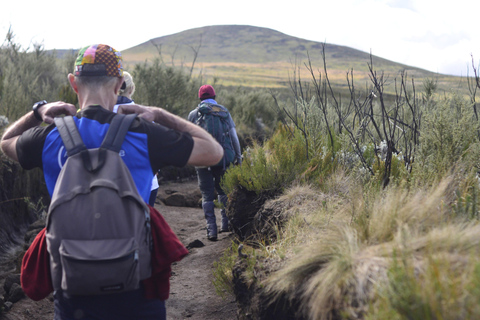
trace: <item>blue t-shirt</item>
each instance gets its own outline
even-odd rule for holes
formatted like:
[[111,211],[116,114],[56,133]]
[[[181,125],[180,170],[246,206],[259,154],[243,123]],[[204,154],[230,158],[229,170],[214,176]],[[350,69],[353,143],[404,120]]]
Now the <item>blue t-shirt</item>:
[[[140,194],[147,203],[149,198],[151,183],[154,173],[164,166],[171,165],[181,167],[186,165],[193,148],[193,140],[190,134],[175,131],[158,124],[153,123],[137,118],[132,125],[124,140],[120,154],[130,171]],[[56,181],[61,169],[67,158],[62,140],[54,124],[46,127],[35,127],[24,132],[17,141],[17,153],[21,166],[26,169],[38,167],[43,169],[48,192],[52,195]],[[81,111],[74,119],[84,142],[87,148],[96,148],[100,146],[115,114],[99,106],[91,106]]]

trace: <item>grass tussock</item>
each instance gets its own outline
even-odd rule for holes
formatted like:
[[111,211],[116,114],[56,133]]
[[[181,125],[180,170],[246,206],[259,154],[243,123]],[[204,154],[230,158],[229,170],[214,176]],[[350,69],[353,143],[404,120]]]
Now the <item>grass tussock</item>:
[[416,188],[412,191],[407,189],[402,186],[396,186],[376,196],[372,203],[363,203],[360,209],[360,215],[368,215],[368,225],[358,224],[358,231],[362,234],[365,241],[370,244],[376,244],[391,241],[399,230],[406,228],[414,235],[421,234],[427,230],[438,226],[452,219],[451,214],[450,205],[454,199],[448,195],[453,194],[453,188],[451,179],[445,179],[436,186],[426,189]]
[[[282,295],[301,302],[301,312],[309,319],[331,319],[337,317],[349,319],[472,319],[473,315],[480,318],[479,309],[473,303],[478,297],[478,291],[468,279],[478,279],[480,225],[455,214],[452,208],[452,191],[454,187],[454,179],[446,178],[436,187],[408,191],[404,188],[396,187],[374,195],[364,195],[362,200],[329,198],[328,204],[336,201],[336,205],[317,205],[315,210],[295,210],[296,217],[281,231],[285,238],[296,240],[290,242],[289,249],[295,241],[296,249],[290,250],[288,263],[264,282],[273,302]],[[299,189],[290,189],[284,197],[292,197]],[[349,193],[358,195],[359,190],[351,185]],[[438,318],[439,309],[443,317]],[[457,317],[459,313],[466,316]]]

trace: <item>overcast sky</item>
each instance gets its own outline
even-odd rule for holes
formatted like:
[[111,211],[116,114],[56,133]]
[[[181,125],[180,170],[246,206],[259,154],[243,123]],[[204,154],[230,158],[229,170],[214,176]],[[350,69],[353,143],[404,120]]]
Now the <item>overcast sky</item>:
[[[472,56],[477,67],[480,60],[480,30],[478,21],[480,1],[474,0],[437,1],[429,0],[297,0],[287,2],[275,0],[207,1],[177,0],[149,1],[139,0],[93,1],[37,0],[15,1],[7,0],[0,4],[0,30],[2,43],[10,25],[16,36],[14,40],[25,48],[34,43],[42,43],[46,49],[76,49],[92,43],[106,43],[119,50],[127,49],[151,39],[199,27],[214,25],[248,25],[270,28],[289,35],[310,40],[352,47],[390,60],[440,73],[467,76],[467,70],[472,64]],[[473,75],[471,68],[468,75]]]

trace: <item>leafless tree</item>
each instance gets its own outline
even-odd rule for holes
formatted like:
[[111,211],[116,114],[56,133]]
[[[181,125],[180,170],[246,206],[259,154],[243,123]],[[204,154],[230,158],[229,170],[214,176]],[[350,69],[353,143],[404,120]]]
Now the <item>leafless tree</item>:
[[[412,91],[412,95],[408,95],[407,82],[407,77],[406,72],[401,72],[401,88],[399,94],[397,90],[396,100],[400,110],[402,111],[401,117],[399,116],[397,120],[398,127],[401,127],[401,132],[399,139],[401,138],[403,142],[403,148],[402,152],[403,156],[403,160],[409,172],[412,170],[412,164],[414,161],[415,152],[416,148],[419,143],[421,121],[422,117],[422,111],[420,108],[416,94],[415,84],[413,78],[411,81]],[[404,97],[403,102],[401,99],[402,92]],[[404,110],[406,106],[407,111]]]
[[301,79],[301,67],[297,64],[297,59],[296,57],[294,63],[292,63],[293,75],[288,77],[289,81],[289,86],[293,94],[295,100],[310,101],[311,97],[311,91],[308,82],[303,82]]
[[191,67],[190,70],[189,77],[191,78],[196,60],[197,60],[200,49],[202,45],[203,35],[203,33],[200,37],[200,41],[196,47],[192,46],[190,46],[194,54]]
[[[279,106],[276,96],[272,94],[280,115],[280,119],[293,135],[291,124],[304,135],[308,156],[309,138],[308,129],[306,125],[309,115],[308,103],[313,101],[319,109],[322,116],[323,130],[328,133],[331,146],[334,152],[334,133],[339,134],[343,132],[349,137],[355,153],[361,161],[362,165],[371,175],[376,174],[364,155],[364,145],[368,141],[374,144],[377,161],[384,162],[384,170],[382,179],[384,188],[389,185],[394,155],[401,153],[404,164],[411,173],[416,149],[419,143],[422,110],[419,104],[413,79],[409,82],[406,71],[401,71],[399,79],[393,79],[395,91],[393,98],[386,98],[385,89],[388,80],[383,72],[377,73],[374,67],[373,55],[370,53],[370,60],[368,64],[369,80],[364,89],[359,91],[355,86],[353,69],[349,70],[346,75],[350,98],[347,103],[342,103],[341,95],[335,92],[332,84],[329,80],[324,43],[322,50],[323,69],[314,69],[308,51],[305,66],[309,74],[311,87],[301,81],[300,68],[295,65],[293,76],[289,78],[289,84],[294,96],[293,110]],[[336,118],[333,122],[329,113],[333,111]],[[477,76],[477,85],[480,89],[480,81]]]
[[[373,109],[373,105],[372,101],[375,96],[374,92],[366,90],[367,93],[364,96],[362,99],[355,89],[353,73],[353,69],[349,72],[347,72],[347,81],[351,97],[350,102],[354,109],[354,113],[353,120],[349,126],[345,121],[346,118],[341,115],[338,116],[354,148],[354,152],[356,153],[365,169],[369,171],[371,175],[375,175],[372,169],[365,159],[361,145],[362,141],[365,141],[365,135],[368,134],[373,143],[375,140],[369,129],[369,123],[373,120],[368,111]],[[355,129],[355,125],[358,120],[359,126],[358,130]],[[341,113],[341,108],[336,108],[337,113]]]
[[477,120],[479,119],[477,110],[476,99],[476,93],[478,88],[480,88],[480,81],[479,76],[477,73],[477,68],[476,68],[474,59],[472,54],[472,66],[474,73],[475,83],[472,83],[472,79],[467,75],[467,80],[468,86],[470,93],[470,97],[472,104],[475,116]]
[[172,66],[175,66],[175,59],[176,53],[178,49],[178,44],[177,44],[174,49],[171,55],[171,62]]
[[161,43],[157,44],[152,40],[150,40],[150,43],[156,48],[158,55],[159,58],[161,63],[163,63],[162,49],[162,45]]
[[[281,107],[275,94],[271,93],[278,111],[280,121],[282,122],[284,126],[290,133],[293,136],[294,133],[286,118],[290,119],[291,123],[301,132],[304,137],[305,142],[305,146],[307,159],[309,159],[309,142],[307,130],[306,125],[306,120],[308,117],[308,109],[302,102],[301,104],[302,100],[295,100],[294,102],[293,111],[289,111],[285,106]],[[302,110],[298,111],[299,106]]]
[[[279,119],[292,136],[294,133],[293,128],[289,125],[292,124],[301,132],[304,137],[307,159],[309,159],[309,145],[308,134],[306,124],[306,120],[309,116],[309,111],[305,103],[309,101],[311,97],[309,86],[308,82],[302,82],[300,74],[300,68],[295,61],[293,68],[293,75],[289,77],[289,85],[293,95],[293,108],[290,110],[284,106],[280,106],[277,98],[274,92],[270,91],[275,103],[276,109]],[[288,118],[291,122],[286,122]]]
[[313,84],[313,88],[318,106],[322,113],[324,120],[326,128],[325,129],[328,133],[332,149],[333,151],[334,145],[333,130],[329,122],[328,115],[328,101],[327,86],[328,76],[326,64],[325,53],[325,44],[323,44],[322,49],[323,60],[325,76],[325,78],[322,82],[322,75],[320,71],[318,71],[318,79],[313,68],[309,54],[307,53],[308,61],[305,65],[311,76]]

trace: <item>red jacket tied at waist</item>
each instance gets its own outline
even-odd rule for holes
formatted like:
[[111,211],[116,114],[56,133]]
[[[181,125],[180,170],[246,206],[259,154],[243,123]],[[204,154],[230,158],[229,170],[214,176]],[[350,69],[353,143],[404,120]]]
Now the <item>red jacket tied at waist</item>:
[[[152,260],[152,277],[142,281],[146,299],[157,299],[164,300],[168,299],[170,285],[169,280],[171,273],[171,263],[179,261],[188,254],[188,251],[180,241],[160,213],[154,208],[149,205],[150,211],[153,243]],[[50,257],[47,249],[45,231],[45,227],[36,237],[23,257],[21,269],[21,286],[27,296],[33,300],[38,301],[48,296],[53,290],[50,268]]]

